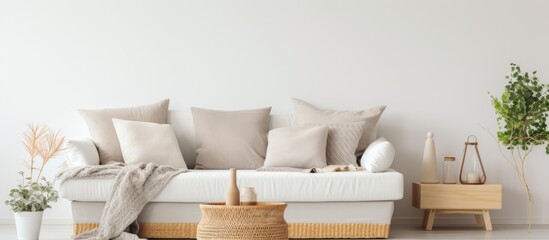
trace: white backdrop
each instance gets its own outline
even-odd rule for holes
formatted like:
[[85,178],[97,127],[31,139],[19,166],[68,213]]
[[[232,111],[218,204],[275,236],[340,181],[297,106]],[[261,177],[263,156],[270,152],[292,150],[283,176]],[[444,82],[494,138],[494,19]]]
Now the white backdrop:
[[[10,188],[14,186],[25,155],[20,139],[25,123],[41,121],[61,130],[68,137],[88,134],[86,126],[76,110],[80,108],[122,107],[151,103],[164,98],[172,98],[170,109],[185,109],[191,106],[220,109],[241,109],[272,106],[274,114],[293,112],[290,97],[298,97],[324,108],[341,109],[362,109],[381,104],[388,106],[381,120],[379,133],[394,143],[398,153],[393,167],[405,175],[405,198],[396,204],[395,219],[414,219],[421,216],[421,212],[411,207],[411,183],[418,180],[426,131],[432,130],[435,134],[438,158],[460,155],[467,135],[474,134],[478,136],[490,183],[501,183],[504,187],[504,210],[493,212],[494,222],[527,222],[527,204],[517,178],[498,154],[496,144],[481,127],[496,130],[495,116],[487,92],[501,93],[510,62],[520,63],[525,70],[538,70],[540,79],[549,83],[549,1],[481,1],[467,0],[445,1],[254,1],[90,1],[54,0],[50,1],[0,1],[0,95],[1,101],[0,164],[0,201],[4,201]],[[538,151],[529,159],[527,173],[536,202],[535,222],[549,223],[549,191],[546,184],[549,167],[549,157]],[[46,222],[62,222],[71,217],[68,201],[62,200],[45,214]],[[10,222],[13,214],[4,206],[0,206],[0,221]],[[47,168],[47,176],[51,178],[61,158]]]

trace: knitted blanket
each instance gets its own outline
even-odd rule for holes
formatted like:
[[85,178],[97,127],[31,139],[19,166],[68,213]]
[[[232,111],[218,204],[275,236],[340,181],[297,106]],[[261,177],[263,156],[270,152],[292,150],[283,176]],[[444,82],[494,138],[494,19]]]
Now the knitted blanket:
[[141,239],[136,235],[138,231],[137,218],[147,203],[157,195],[173,177],[187,170],[183,169],[178,170],[168,166],[158,166],[152,163],[137,165],[125,165],[122,163],[113,163],[104,165],[77,167],[68,167],[61,170],[57,173],[56,178],[61,184],[65,181],[72,178],[115,178],[112,192],[106,202],[98,228],[83,233],[75,237],[76,240],[101,240],[105,239],[126,240],[136,240]]

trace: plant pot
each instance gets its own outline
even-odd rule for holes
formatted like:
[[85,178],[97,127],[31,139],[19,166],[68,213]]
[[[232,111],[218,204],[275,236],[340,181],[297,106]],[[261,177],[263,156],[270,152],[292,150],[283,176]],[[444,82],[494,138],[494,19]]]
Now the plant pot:
[[40,231],[43,213],[43,211],[38,212],[14,212],[17,231],[18,240],[38,240],[39,238]]

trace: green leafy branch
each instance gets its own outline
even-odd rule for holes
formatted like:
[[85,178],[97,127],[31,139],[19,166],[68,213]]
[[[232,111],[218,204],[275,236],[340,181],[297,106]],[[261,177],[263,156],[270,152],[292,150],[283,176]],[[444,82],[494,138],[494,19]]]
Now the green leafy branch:
[[508,158],[500,148],[500,152],[516,172],[525,190],[530,206],[530,220],[529,229],[531,228],[534,203],[526,178],[525,167],[526,160],[535,146],[546,144],[545,151],[549,155],[549,132],[547,128],[547,120],[549,109],[549,86],[539,82],[536,70],[531,73],[526,72],[522,72],[520,66],[512,63],[510,75],[505,77],[508,81],[504,91],[499,98],[490,94],[492,104],[496,112],[498,127],[497,136],[491,135],[510,151],[511,158]]

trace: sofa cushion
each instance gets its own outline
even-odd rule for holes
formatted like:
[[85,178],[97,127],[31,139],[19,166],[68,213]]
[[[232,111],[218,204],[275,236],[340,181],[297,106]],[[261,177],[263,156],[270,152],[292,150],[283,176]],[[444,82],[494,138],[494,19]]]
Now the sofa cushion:
[[300,126],[298,127],[290,127],[273,129],[269,132],[268,139],[267,155],[264,164],[265,167],[280,167],[307,168],[324,167],[327,165],[326,158],[326,150],[328,133],[329,129],[325,126]]
[[161,124],[146,122],[119,120],[121,119],[112,119],[120,144],[122,154],[124,158],[124,162],[128,164],[154,163],[158,165],[167,165],[179,169],[187,169],[187,167],[180,150],[173,126],[166,124]]
[[311,125],[324,126],[328,127],[329,131],[327,140],[326,153],[326,161],[328,165],[346,165],[353,164],[354,166],[358,166],[357,160],[355,153],[362,135],[364,122],[341,122],[339,123],[315,124],[309,124]]
[[395,155],[395,150],[392,144],[385,139],[386,138],[381,137],[375,141],[370,144],[364,153],[360,160],[361,165],[366,171],[373,172],[382,172],[390,168],[393,162]]
[[[314,174],[293,172],[258,172],[254,170],[238,170],[238,187],[255,187],[258,195],[258,201],[312,202],[351,201],[380,201],[401,199],[403,195],[403,175],[393,170],[380,173],[358,172],[339,172]],[[151,202],[191,202],[195,203],[208,202],[221,202],[225,201],[226,190],[229,182],[229,170],[190,170],[189,172],[180,174],[174,177],[158,195]],[[112,190],[114,179],[69,179],[60,186],[60,196],[73,201],[105,201]]]
[[113,109],[87,110],[78,110],[87,123],[91,137],[98,149],[101,164],[105,164],[112,161],[123,162],[122,152],[121,154],[120,145],[112,121],[113,118],[136,121],[143,121],[164,124],[167,122],[167,115],[169,102],[169,98],[160,102],[148,105],[134,107]]
[[362,135],[355,153],[356,156],[360,156],[371,142],[372,142],[376,139],[377,131],[377,124],[386,106],[379,106],[371,108],[367,110],[355,111],[337,111],[324,109],[320,109],[300,99],[293,98],[296,120],[297,124],[300,125],[312,123],[329,123],[352,122],[364,122]]
[[196,150],[197,154],[196,165],[195,169],[226,169],[230,168],[247,169],[256,169],[262,166],[265,158],[267,146],[267,136],[269,124],[269,119],[271,108],[235,111],[221,111],[196,108],[191,108],[196,132]]
[[91,139],[87,137],[75,137],[65,142],[64,148],[64,152],[67,158],[67,164],[69,167],[78,166],[99,165],[99,157],[97,149],[95,145]]

